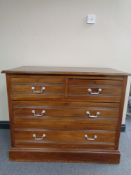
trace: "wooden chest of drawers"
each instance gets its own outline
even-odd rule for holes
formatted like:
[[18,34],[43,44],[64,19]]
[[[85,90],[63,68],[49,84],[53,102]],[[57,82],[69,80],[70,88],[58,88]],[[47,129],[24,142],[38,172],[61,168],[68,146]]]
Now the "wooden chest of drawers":
[[120,130],[123,107],[127,78],[127,74],[111,69],[77,68],[67,68],[45,67],[21,67],[15,69],[3,71],[6,75],[8,96],[11,133],[11,148],[9,152],[9,156],[11,160],[22,161],[54,161],[77,162],[86,162],[90,161],[94,162],[113,163],[118,163],[120,160],[120,153],[118,149],[119,143]]

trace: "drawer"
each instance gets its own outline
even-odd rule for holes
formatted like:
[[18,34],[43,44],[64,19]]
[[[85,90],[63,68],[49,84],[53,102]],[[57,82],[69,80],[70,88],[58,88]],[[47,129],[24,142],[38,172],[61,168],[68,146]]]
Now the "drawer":
[[46,101],[48,102],[42,101],[16,101],[14,102],[13,103],[13,122],[17,128],[21,127],[20,128],[24,127],[28,128],[28,126],[34,128],[41,128],[57,130],[58,129],[62,130],[64,129],[68,130],[72,129],[76,130],[83,129],[107,129],[112,130],[116,130],[118,119],[119,121],[119,111],[118,104],[116,103],[98,103],[76,102],[52,102]]
[[115,103],[98,103],[78,102],[65,102],[39,101],[17,101],[13,102],[13,111],[15,119],[23,118],[24,119],[37,119],[35,120],[44,119],[50,119],[55,118],[60,120],[61,119],[70,119],[77,118],[93,120],[109,119],[111,118],[115,119],[119,117],[119,105]]
[[107,147],[114,148],[115,144],[115,132],[103,131],[93,131],[88,130],[78,131],[59,131],[39,130],[32,130],[28,129],[30,130],[17,130],[14,132],[14,136],[15,146],[24,146],[22,145],[29,147],[27,146],[34,147],[46,147],[57,146],[71,147],[69,148],[74,147],[94,148],[100,148]]
[[11,96],[13,100],[32,100],[32,99],[34,100],[38,99],[38,100],[46,98],[59,98],[64,97],[65,89],[64,81],[64,77],[50,76],[31,76],[25,77],[19,76],[17,77],[12,77],[11,80]]
[[68,96],[72,98],[87,99],[88,101],[92,101],[113,102],[120,102],[121,95],[122,91],[122,81],[118,80],[114,80],[106,79],[108,80],[94,79],[86,79],[74,78],[70,78],[68,81]]

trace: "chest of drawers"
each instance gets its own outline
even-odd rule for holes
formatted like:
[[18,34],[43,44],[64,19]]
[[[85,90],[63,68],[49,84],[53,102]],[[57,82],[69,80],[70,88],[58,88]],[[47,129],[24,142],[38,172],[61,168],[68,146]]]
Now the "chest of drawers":
[[122,72],[111,69],[79,68],[37,67],[21,67],[19,68],[3,71],[6,75],[8,96],[11,136],[11,147],[9,153],[9,157],[11,160],[22,161],[52,161],[75,162],[88,162],[119,163],[120,159],[119,144],[120,129],[122,116],[127,77],[127,74]]

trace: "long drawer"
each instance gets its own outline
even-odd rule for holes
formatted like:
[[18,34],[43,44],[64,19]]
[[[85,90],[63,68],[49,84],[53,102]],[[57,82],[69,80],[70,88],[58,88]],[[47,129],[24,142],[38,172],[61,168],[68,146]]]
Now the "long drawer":
[[116,80],[106,79],[108,80],[97,79],[75,78],[69,78],[68,83],[69,84],[68,89],[68,95],[71,99],[72,98],[78,99],[76,98],[82,99],[86,99],[89,101],[109,102],[120,102],[121,98],[122,88],[122,81],[120,80]]
[[111,104],[113,103],[98,103],[76,102],[61,102],[30,101],[16,101],[14,102],[13,103],[13,115],[14,113],[13,122],[16,127],[32,127],[36,128],[57,129],[65,129],[69,130],[72,129],[76,130],[81,129],[103,129],[116,130],[117,128],[117,124],[119,117],[119,106],[117,103]]
[[58,147],[60,146],[60,147],[64,146],[65,147],[76,147],[81,148],[79,147],[88,148],[114,148],[115,144],[115,134],[114,132],[104,131],[98,131],[94,130],[90,131],[91,130],[75,131],[61,131],[33,130],[27,129],[29,130],[17,130],[14,132],[14,136],[15,146],[19,146],[30,147],[54,147],[54,145]]
[[114,119],[119,117],[119,104],[117,103],[101,103],[81,102],[64,102],[42,101],[14,101],[13,103],[13,107],[14,117],[19,118],[26,118],[24,119],[31,118],[52,118],[50,117],[62,119],[65,117],[67,118],[67,117],[71,118],[71,117],[75,118],[78,117],[86,119],[99,119],[106,118],[104,119],[110,118],[114,118]]
[[64,77],[58,76],[27,76],[29,77],[23,76],[20,76],[16,77],[12,77],[11,80],[11,98],[14,100],[34,100],[38,100],[48,98],[60,98],[64,97],[65,93]]

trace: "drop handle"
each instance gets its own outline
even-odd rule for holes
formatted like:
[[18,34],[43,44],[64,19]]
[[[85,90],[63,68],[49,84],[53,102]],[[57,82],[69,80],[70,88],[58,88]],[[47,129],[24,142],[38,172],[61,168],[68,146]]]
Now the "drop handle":
[[88,91],[89,94],[92,95],[99,95],[102,91],[102,89],[100,87],[97,91],[93,91],[93,89],[89,88]]
[[89,141],[93,141],[97,139],[97,135],[92,136],[94,137],[89,137],[86,133],[84,136],[85,139]]
[[44,139],[46,136],[46,134],[44,134],[40,137],[39,137],[35,134],[32,135],[32,136],[34,140],[39,141],[44,140]]
[[36,111],[34,110],[32,110],[32,113],[34,117],[40,117],[45,116],[43,115],[47,112],[44,110],[42,110],[41,113],[36,113]]
[[89,118],[98,118],[99,115],[100,117],[100,112],[96,112],[96,115],[92,115],[89,111],[86,111],[86,115],[87,114]]
[[40,90],[36,90],[36,88],[37,87],[33,86],[32,86],[31,90],[32,88],[32,93],[35,94],[40,94],[44,93],[44,92],[46,88],[47,87],[41,87],[41,89]]

